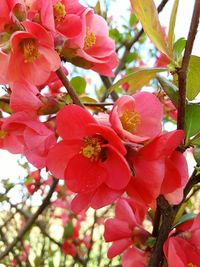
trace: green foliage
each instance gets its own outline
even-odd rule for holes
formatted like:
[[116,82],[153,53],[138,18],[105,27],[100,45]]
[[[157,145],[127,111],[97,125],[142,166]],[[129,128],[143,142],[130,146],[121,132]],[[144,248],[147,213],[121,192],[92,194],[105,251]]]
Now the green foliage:
[[78,95],[84,94],[85,92],[86,86],[86,82],[84,78],[80,76],[75,76],[77,77],[73,77],[70,81],[70,83],[73,87]]
[[179,63],[181,61],[182,57],[182,53],[185,47],[186,43],[186,42],[185,38],[181,38],[177,40],[174,44],[173,48],[174,58],[177,63]]
[[157,73],[156,77],[162,88],[171,100],[175,107],[179,106],[178,105],[178,89],[174,84],[164,77],[158,74]]
[[193,100],[197,95],[200,91],[200,57],[192,55],[190,58],[190,61],[187,76],[187,96],[189,100]]
[[184,214],[174,226],[175,227],[176,227],[182,224],[183,223],[184,223],[192,219],[196,218],[196,214],[192,213],[186,213],[188,214]]
[[164,34],[162,30],[162,28],[159,21],[157,10],[155,4],[153,0],[131,0],[132,7],[135,14],[137,16],[140,21],[142,25],[144,30],[156,47],[163,53],[170,58],[172,58],[172,51],[170,51],[165,40]]
[[73,232],[73,223],[71,221],[65,226],[64,230],[63,237],[65,239],[67,239],[72,236]]
[[190,104],[186,105],[186,113],[185,122],[186,138],[186,142],[188,141],[190,137],[194,136],[196,134],[200,131],[200,125],[199,121],[200,115],[200,105],[198,104]]
[[151,79],[155,78],[157,73],[160,72],[166,71],[166,69],[156,68],[145,68],[147,69],[141,68],[137,68],[137,70],[121,79],[114,84],[112,86],[109,90],[109,94],[110,93],[121,85],[127,82],[130,84],[129,93],[133,93],[140,89],[144,86],[148,84]]
[[174,30],[176,21],[176,17],[179,3],[179,0],[175,0],[174,3],[173,8],[171,14],[169,26],[168,37],[168,44],[169,48],[172,52],[173,49],[174,35]]
[[193,154],[196,161],[199,166],[200,164],[200,147],[195,147],[193,150]]

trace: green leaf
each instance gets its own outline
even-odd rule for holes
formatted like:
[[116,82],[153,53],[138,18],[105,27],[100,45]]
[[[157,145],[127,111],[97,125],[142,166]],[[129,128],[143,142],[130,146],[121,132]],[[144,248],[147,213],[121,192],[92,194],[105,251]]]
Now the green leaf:
[[198,94],[200,91],[200,57],[192,55],[190,58],[190,61],[188,69],[187,78],[187,96],[189,100],[193,100]]
[[65,226],[64,231],[63,238],[66,239],[67,239],[72,236],[73,232],[73,226],[72,222],[70,222]]
[[144,30],[151,40],[159,50],[167,56],[172,59],[172,51],[170,51],[165,40],[164,34],[161,26],[159,20],[157,10],[155,4],[153,0],[130,0],[132,5],[133,11],[140,21],[142,25]]
[[193,150],[193,154],[196,161],[199,166],[200,164],[200,147],[195,147]]
[[169,27],[168,36],[168,45],[170,50],[173,50],[174,33],[175,24],[176,22],[176,18],[179,2],[179,0],[175,0],[174,3],[171,14],[170,19]]
[[158,74],[157,73],[156,77],[162,88],[169,97],[176,108],[178,105],[178,89],[174,84],[164,77]]
[[196,134],[200,131],[200,125],[199,121],[200,115],[200,105],[198,104],[190,104],[186,105],[186,111],[185,122],[186,138],[186,142],[188,141],[190,137],[194,136]]
[[131,93],[133,93],[144,86],[148,84],[151,79],[155,78],[156,74],[159,72],[163,72],[167,70],[168,69],[160,68],[138,68],[136,71],[124,77],[111,86],[109,90],[109,94],[114,90],[124,83],[128,82],[130,84],[129,91]]
[[177,40],[174,44],[173,48],[174,58],[176,62],[179,62],[182,57],[182,53],[185,47],[186,43],[186,42],[185,38],[181,38]]
[[173,227],[177,227],[177,226],[182,224],[183,223],[195,218],[196,218],[196,214],[192,213],[188,213],[188,214],[183,215],[179,220]]
[[153,248],[155,244],[156,240],[156,238],[154,237],[149,237],[146,241],[145,243],[148,247]]
[[73,78],[70,81],[70,83],[73,87],[78,95],[80,95],[84,93],[85,91],[86,86],[86,82],[85,79],[79,76],[77,76]]
[[131,14],[129,22],[129,25],[132,27],[137,21],[137,16],[136,18],[135,14]]

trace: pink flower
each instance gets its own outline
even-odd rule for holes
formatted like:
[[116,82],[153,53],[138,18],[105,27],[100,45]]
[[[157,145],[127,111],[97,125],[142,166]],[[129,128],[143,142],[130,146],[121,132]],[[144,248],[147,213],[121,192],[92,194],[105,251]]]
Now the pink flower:
[[77,246],[71,242],[70,243],[67,239],[62,245],[62,249],[61,247],[63,253],[67,255],[71,255],[72,257],[76,257],[77,255]]
[[183,189],[188,179],[188,172],[187,163],[185,157],[179,152],[175,150],[182,141],[184,134],[181,130],[175,131],[163,134],[155,139],[150,143],[146,145],[137,152],[136,152],[131,149],[128,153],[128,157],[133,168],[134,174],[127,188],[127,193],[134,199],[140,203],[144,203],[149,205],[153,205],[157,197],[161,194],[165,195],[166,199],[172,204],[178,204],[182,200],[183,194]]
[[136,248],[138,247],[131,247],[126,250],[122,257],[122,267],[146,267],[148,263],[149,259],[149,253],[145,251],[141,251],[143,250]]
[[54,132],[50,129],[46,127],[43,123],[39,121],[35,114],[31,114],[26,112],[19,112],[12,114],[9,118],[3,119],[0,132],[1,134],[1,148],[5,149],[14,154],[18,154],[19,153],[25,155],[30,163],[31,163],[39,169],[45,167],[46,157],[48,152],[51,147],[55,144],[56,140]]
[[13,111],[17,112],[22,111],[31,111],[31,112],[35,111],[35,114],[43,105],[43,104],[38,97],[37,94],[39,94],[39,90],[33,85],[25,81],[19,83],[18,82],[14,83],[13,84],[11,88],[12,91],[10,99],[10,106],[12,110]]
[[186,267],[184,266],[193,267],[198,267],[200,262],[200,213],[193,221],[192,219],[190,224],[186,223],[184,228],[180,225],[177,229],[177,234],[176,236],[172,236],[168,238],[164,245],[164,253],[169,267]]
[[37,191],[40,189],[41,183],[40,178],[41,180],[40,171],[38,170],[31,172],[26,179],[25,184],[26,187],[30,194],[32,195]]
[[13,34],[10,41],[11,43],[11,53],[10,60],[8,68],[8,77],[10,81],[21,81],[26,80],[31,83],[35,85],[41,85],[49,78],[51,71],[56,71],[60,66],[60,59],[57,53],[54,49],[54,44],[53,39],[50,33],[46,31],[43,27],[36,23],[27,21],[22,23],[26,31],[18,31]]
[[82,29],[82,25],[80,15],[86,8],[81,5],[77,0],[52,0],[48,1],[44,0],[29,0],[28,5],[30,9],[29,12],[29,19],[36,21],[39,16],[40,20],[40,23],[46,28],[50,30],[55,33],[61,34],[63,37],[72,38],[80,34]]
[[120,135],[120,137],[127,141],[136,142],[143,142],[158,136],[161,132],[162,127],[161,123],[163,116],[163,108],[161,104],[157,98],[153,94],[146,92],[140,92],[130,96],[122,96],[116,101],[110,114],[110,122],[115,131]]
[[76,105],[69,105],[58,112],[56,120],[57,131],[63,140],[57,144],[50,150],[47,161],[47,166],[53,175],[59,178],[64,178],[68,188],[73,192],[78,193],[72,202],[72,208],[77,211],[87,208],[89,205],[96,209],[112,203],[118,196],[122,194],[124,189],[130,180],[130,171],[127,163],[123,156],[126,154],[126,150],[121,141],[112,129],[108,127],[99,125],[87,111]]
[[89,63],[88,64],[86,62],[85,66],[103,75],[109,76],[113,76],[112,69],[116,67],[118,63],[117,55],[115,52],[115,44],[113,40],[109,36],[108,27],[106,21],[102,17],[95,14],[92,9],[87,9],[82,15],[82,30],[81,34],[77,37],[69,40],[66,44],[66,48],[74,49],[75,53],[75,61],[72,57],[72,62],[77,63],[76,58],[82,58]]
[[105,228],[104,237],[106,242],[113,242],[111,246],[108,251],[108,256],[110,259],[123,252],[131,246],[135,245],[138,247],[144,247],[144,244],[150,235],[150,233],[145,230],[142,225],[143,220],[148,208],[144,206],[137,205],[133,200],[124,198],[118,200],[116,204],[115,213],[115,218],[106,220],[105,224]]
[[[13,26],[15,22],[16,18],[17,12],[19,16],[20,7],[24,4],[22,0],[1,0],[1,5],[0,22],[0,32],[4,32],[5,31],[10,30],[12,29],[8,27],[11,26]],[[15,11],[15,14],[12,12]]]

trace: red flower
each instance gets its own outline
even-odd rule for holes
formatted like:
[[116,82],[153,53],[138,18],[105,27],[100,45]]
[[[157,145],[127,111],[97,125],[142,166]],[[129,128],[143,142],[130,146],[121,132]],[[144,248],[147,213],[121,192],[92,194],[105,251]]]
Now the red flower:
[[169,239],[165,242],[164,247],[164,251],[167,262],[169,267],[198,267],[200,263],[200,213],[195,219],[190,221],[190,223],[186,223],[177,228],[177,234],[179,235],[169,237]]
[[188,178],[188,174],[187,163],[185,157],[179,152],[175,150],[182,141],[184,134],[181,130],[175,131],[163,134],[155,139],[150,143],[146,145],[137,152],[131,151],[128,156],[134,170],[134,175],[129,184],[127,188],[127,193],[137,201],[150,205],[153,205],[157,197],[161,194],[165,195],[168,201],[173,204],[178,204],[182,200],[183,188],[186,183]]
[[122,194],[130,179],[130,171],[127,163],[123,156],[126,154],[126,150],[121,141],[114,131],[108,127],[99,125],[87,111],[75,105],[69,105],[58,112],[56,121],[58,134],[64,139],[50,150],[47,162],[47,166],[54,176],[61,178],[65,178],[68,188],[72,191],[78,194],[73,201],[72,206],[74,210],[78,211],[91,205],[94,208],[99,208],[109,204],[115,200],[118,196]]
[[147,211],[147,207],[138,205],[130,199],[123,199],[117,200],[115,211],[115,218],[109,219],[105,222],[105,228],[104,237],[106,242],[113,242],[111,246],[108,251],[108,258],[112,258],[126,250],[129,246],[136,244],[144,243],[147,238],[151,235],[145,230],[144,230],[142,226],[142,222]]
[[143,142],[153,138],[157,136],[161,133],[162,128],[161,123],[163,116],[163,108],[157,97],[152,94],[148,92],[140,92],[130,96],[123,96],[116,101],[110,114],[110,122],[117,133],[125,140],[126,140],[138,143],[139,142]]
[[22,23],[22,24],[26,31],[18,31],[13,34],[10,41],[11,43],[11,53],[10,60],[8,68],[8,77],[10,81],[21,81],[26,80],[35,85],[41,85],[49,78],[51,71],[56,71],[60,66],[60,59],[57,53],[54,49],[54,43],[52,35],[48,32],[39,24],[27,21]]

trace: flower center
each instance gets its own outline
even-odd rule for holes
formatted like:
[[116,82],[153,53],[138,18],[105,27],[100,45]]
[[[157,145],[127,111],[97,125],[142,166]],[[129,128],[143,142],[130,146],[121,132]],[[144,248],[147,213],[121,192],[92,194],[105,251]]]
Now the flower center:
[[139,124],[140,124],[140,114],[138,112],[126,110],[120,118],[120,120],[124,129],[128,131],[128,132],[135,133]]
[[83,147],[81,149],[80,153],[85,157],[91,160],[92,161],[96,161],[98,160],[101,155],[103,161],[103,156],[102,152],[105,150],[102,150],[102,144],[104,144],[106,143],[104,139],[100,136],[90,137],[91,136],[87,136],[83,138]]
[[54,18],[55,22],[56,25],[63,22],[64,19],[67,13],[64,5],[59,1],[57,4],[53,5]]
[[198,267],[192,263],[189,263],[188,265],[187,263],[187,267]]
[[39,57],[39,53],[37,43],[35,39],[26,38],[28,39],[24,39],[20,44],[21,45],[24,56],[24,62],[27,63],[32,63]]
[[3,130],[0,130],[0,139],[3,139],[7,136],[7,132]]
[[92,47],[94,44],[95,46],[96,41],[96,37],[94,33],[95,32],[93,32],[87,27],[86,31],[86,35],[84,41],[84,49],[88,49]]

